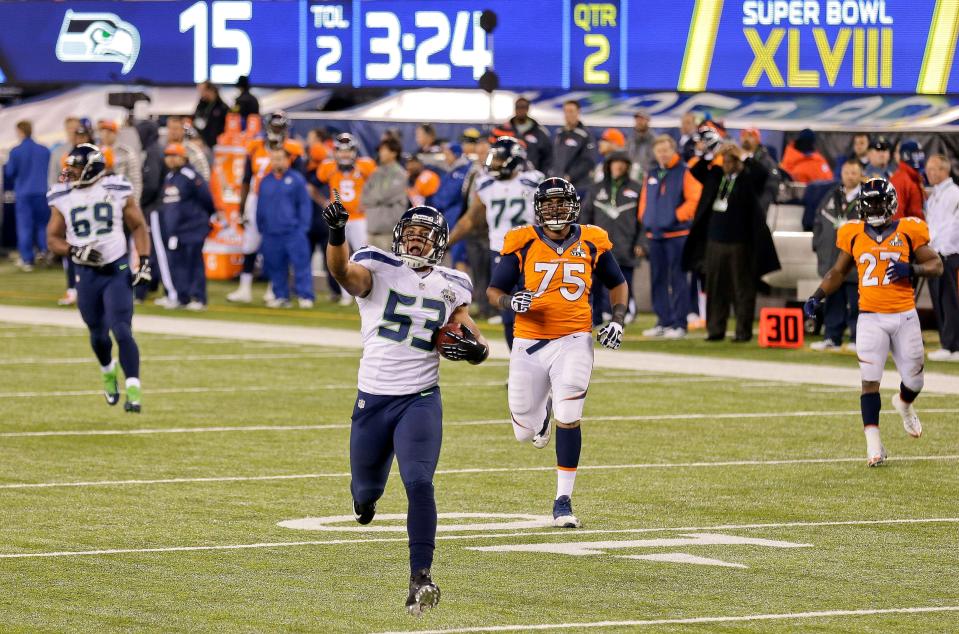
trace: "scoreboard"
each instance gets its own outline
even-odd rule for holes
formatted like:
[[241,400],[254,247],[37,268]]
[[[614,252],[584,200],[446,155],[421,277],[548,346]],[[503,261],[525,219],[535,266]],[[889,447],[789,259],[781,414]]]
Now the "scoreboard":
[[[491,66],[506,89],[579,89],[846,93],[937,94],[959,91],[959,74],[952,67],[959,25],[959,0],[616,0],[593,2],[566,0],[118,0],[23,0],[0,3],[0,83],[37,83],[125,82],[182,85],[208,80],[226,85],[247,74],[254,85],[286,87],[476,87],[479,77]],[[498,24],[491,36],[480,27],[480,15],[487,9],[496,13]]]

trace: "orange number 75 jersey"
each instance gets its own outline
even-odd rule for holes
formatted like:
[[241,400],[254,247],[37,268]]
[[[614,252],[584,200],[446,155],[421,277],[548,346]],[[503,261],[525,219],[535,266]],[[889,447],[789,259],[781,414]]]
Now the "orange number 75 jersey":
[[899,220],[891,225],[880,235],[876,237],[867,232],[867,225],[859,220],[851,221],[840,227],[837,233],[837,247],[852,256],[858,271],[859,307],[861,311],[880,313],[896,313],[909,311],[915,308],[914,291],[908,279],[901,279],[891,283],[887,276],[887,269],[893,261],[910,262],[915,251],[930,242],[929,229],[925,222],[919,218],[910,217]]
[[519,261],[519,286],[535,293],[529,311],[516,315],[514,333],[516,337],[530,339],[554,339],[575,333],[592,331],[592,313],[589,299],[594,270],[601,255],[613,247],[606,230],[590,225],[572,225],[572,232],[562,244],[556,244],[547,238],[540,227],[528,226],[514,228],[505,235],[502,255],[515,254]]

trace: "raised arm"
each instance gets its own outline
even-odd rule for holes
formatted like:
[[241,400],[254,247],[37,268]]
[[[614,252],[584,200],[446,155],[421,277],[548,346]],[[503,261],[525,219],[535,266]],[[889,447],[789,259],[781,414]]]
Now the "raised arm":
[[329,240],[326,252],[326,261],[328,270],[337,282],[353,296],[366,297],[372,289],[373,280],[371,272],[366,268],[349,260],[350,254],[345,235],[345,227],[348,221],[348,211],[338,202],[333,202],[323,210],[323,216],[329,227]]

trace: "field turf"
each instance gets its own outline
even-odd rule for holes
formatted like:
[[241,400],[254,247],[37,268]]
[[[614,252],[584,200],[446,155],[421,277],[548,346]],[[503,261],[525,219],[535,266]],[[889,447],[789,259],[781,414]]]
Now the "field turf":
[[[498,360],[478,367],[443,362],[442,380],[446,426],[436,486],[439,513],[469,513],[475,518],[442,518],[433,573],[444,594],[438,608],[417,621],[404,614],[408,556],[402,520],[377,519],[365,529],[343,519],[327,521],[327,530],[296,530],[279,526],[280,521],[348,515],[348,422],[354,399],[358,350],[140,334],[145,409],[139,417],[107,406],[99,394],[99,372],[81,329],[0,324],[0,605],[1,631],[378,632],[513,627],[504,631],[658,632],[949,632],[959,630],[959,405],[955,396],[925,394],[917,404],[926,432],[919,441],[906,437],[884,391],[882,429],[891,460],[882,468],[867,469],[856,389],[596,369],[586,405],[583,457],[573,502],[584,528],[566,531],[543,526],[555,489],[555,453],[514,442],[506,406],[506,363]],[[378,510],[381,515],[405,513],[405,493],[395,471]],[[441,530],[445,526],[518,521],[533,527]],[[603,542],[584,554],[565,554],[572,542]]]

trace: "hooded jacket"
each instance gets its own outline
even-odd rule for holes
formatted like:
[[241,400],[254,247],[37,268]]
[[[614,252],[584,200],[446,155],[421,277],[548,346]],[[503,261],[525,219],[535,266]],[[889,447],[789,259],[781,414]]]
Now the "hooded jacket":
[[897,169],[889,178],[890,183],[894,186],[898,197],[898,209],[893,219],[899,219],[905,217],[911,217],[924,218],[923,210],[924,200],[923,184],[922,177],[918,171],[906,162],[900,161]]
[[[641,244],[642,228],[637,212],[642,188],[641,184],[629,178],[629,158],[624,152],[612,153],[603,164],[604,177],[602,181],[593,185],[580,213],[579,222],[583,224],[593,224],[606,230],[613,244],[613,258],[622,266],[635,267],[634,247]],[[613,181],[609,164],[615,160],[627,162],[626,175],[621,179]]]

